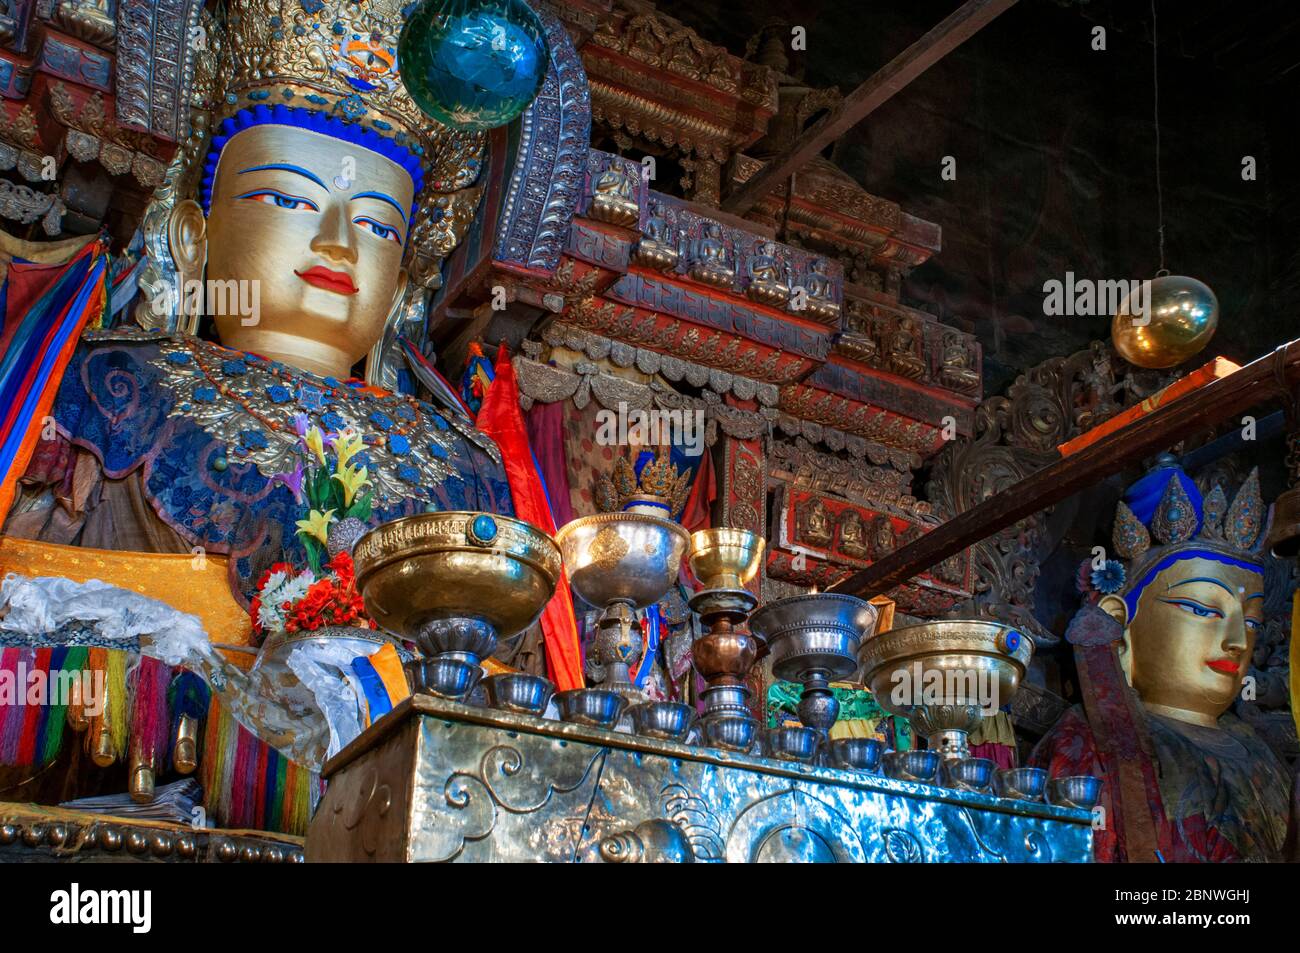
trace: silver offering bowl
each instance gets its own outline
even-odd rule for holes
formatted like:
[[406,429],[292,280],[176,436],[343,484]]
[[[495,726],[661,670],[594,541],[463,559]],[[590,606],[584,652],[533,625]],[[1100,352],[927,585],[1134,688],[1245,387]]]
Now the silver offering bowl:
[[765,753],[770,757],[785,761],[810,762],[816,755],[821,736],[816,729],[802,726],[785,726],[767,729],[764,735],[764,743]]
[[690,540],[689,532],[676,523],[649,514],[628,512],[598,514],[573,520],[555,534],[572,589],[590,605],[604,609],[596,636],[596,662],[606,673],[601,683],[638,701],[642,694],[632,685],[629,670],[639,661],[643,647],[641,633],[635,622],[634,612],[660,600],[677,580],[680,564]]
[[616,726],[628,703],[627,698],[619,692],[602,689],[583,688],[561,692],[554,696],[562,721],[595,727],[611,729]]
[[419,657],[407,663],[404,667],[414,691],[421,691],[450,699],[467,700],[479,683],[484,670],[476,663],[448,654],[431,657]]
[[995,790],[1000,796],[1030,801],[1042,801],[1048,773],[1043,769],[1030,767],[1017,767],[1019,768],[1002,769],[995,774],[994,785]]
[[1097,804],[1100,798],[1102,781],[1098,777],[1086,775],[1054,778],[1047,782],[1047,801],[1054,805],[1091,811]]
[[751,717],[722,714],[706,716],[698,722],[703,741],[709,746],[747,754],[753,747],[760,728],[757,720]]
[[504,673],[485,678],[483,682],[489,705],[502,710],[539,716],[544,713],[555,691],[555,685],[548,679],[538,676],[521,673]]
[[917,733],[926,738],[929,749],[940,752],[945,759],[969,758],[968,733],[980,725],[982,718],[1008,703],[1017,690],[1034,648],[1032,640],[1010,626],[990,620],[942,620],[898,628],[863,641],[859,654],[865,684],[879,705],[892,714],[908,717]]
[[841,738],[828,740],[827,755],[830,764],[834,767],[873,773],[879,769],[884,748],[883,742],[874,738]]
[[945,786],[959,790],[986,793],[989,789],[996,766],[991,759],[971,757],[962,759],[945,759],[942,764],[940,773],[941,781]]
[[829,686],[830,681],[848,677],[857,669],[856,657],[860,641],[874,631],[877,619],[877,608],[861,599],[837,592],[794,596],[766,604],[751,616],[749,624],[752,633],[767,644],[772,657],[772,671],[778,679],[801,682],[804,686],[798,710],[801,722],[825,735],[838,716],[839,706]]
[[695,709],[690,705],[678,702],[662,701],[652,701],[635,705],[628,709],[635,734],[662,740],[681,742],[686,738],[694,722],[696,715]]
[[893,751],[885,753],[882,760],[886,775],[895,779],[925,783],[933,783],[941,759],[936,752],[925,750],[912,750],[903,752]]
[[[451,511],[420,514],[388,522],[365,534],[354,546],[357,586],[364,599],[367,613],[382,627],[416,643],[426,659],[454,660],[476,667],[496,650],[499,639],[518,636],[536,620],[553,594],[561,572],[560,550],[549,536],[522,520],[484,513]],[[439,665],[416,664],[407,668],[414,689],[460,699],[467,695],[477,678],[470,680],[448,661]]]

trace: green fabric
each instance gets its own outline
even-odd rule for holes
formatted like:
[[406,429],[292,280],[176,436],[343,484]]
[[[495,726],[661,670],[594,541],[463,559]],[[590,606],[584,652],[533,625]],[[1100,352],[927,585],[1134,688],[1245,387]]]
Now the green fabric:
[[[909,721],[905,718],[891,715],[876,703],[871,693],[863,688],[847,688],[832,685],[832,691],[840,706],[837,722],[855,720],[877,722],[887,719],[891,720],[897,750],[906,751],[912,749],[912,736]],[[799,700],[802,692],[802,686],[798,683],[781,681],[772,683],[768,690],[766,708],[768,727],[776,727],[789,718],[797,718]]]

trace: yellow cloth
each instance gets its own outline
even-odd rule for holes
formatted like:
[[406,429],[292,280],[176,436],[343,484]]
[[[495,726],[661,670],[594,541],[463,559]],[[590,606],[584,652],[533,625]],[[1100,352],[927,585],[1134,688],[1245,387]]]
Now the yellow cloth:
[[400,656],[393,644],[386,644],[367,658],[383,683],[393,708],[411,693],[409,688]]
[[993,743],[1015,748],[1016,744],[1013,725],[1008,714],[999,710],[995,715],[984,718],[979,726],[970,735],[968,740],[971,745]]
[[154,598],[178,610],[197,616],[212,642],[247,646],[252,644],[252,628],[250,616],[233,598],[228,578],[228,559],[208,553],[201,558],[188,554],[159,554],[91,549],[0,536],[0,577],[10,572],[30,577],[64,577],[80,583],[95,579]]
[[40,264],[63,264],[69,261],[97,236],[93,234],[52,242],[31,242],[19,239],[0,228],[0,284],[6,279],[9,264],[15,257]]

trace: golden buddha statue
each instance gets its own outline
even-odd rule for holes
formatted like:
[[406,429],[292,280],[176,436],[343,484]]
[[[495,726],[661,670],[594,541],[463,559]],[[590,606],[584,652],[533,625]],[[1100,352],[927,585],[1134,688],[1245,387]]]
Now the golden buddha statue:
[[[192,133],[144,218],[149,256],[135,328],[87,333],[65,371],[52,412],[58,435],[40,444],[3,526],[3,535],[52,545],[144,554],[185,553],[224,567],[230,601],[247,608],[263,573],[276,563],[306,564],[301,529],[303,465],[322,452],[303,439],[308,432],[349,441],[353,471],[365,477],[373,497],[370,525],[422,511],[460,509],[513,513],[498,449],[458,412],[372,385],[387,379],[394,352],[385,348],[386,328],[413,319],[422,326],[426,297],[439,281],[438,265],[462,237],[477,204],[485,135],[445,129],[416,108],[399,79],[395,51],[403,20],[401,0],[300,0],[231,0],[214,16],[204,13],[208,45],[196,52]],[[146,593],[134,559],[102,560],[99,579]],[[219,344],[195,335],[211,319]],[[230,632],[209,631],[213,642],[240,641]]]
[[785,269],[776,254],[776,243],[772,241],[762,241],[756,246],[755,253],[749,258],[748,267],[750,279],[745,292],[753,300],[776,307],[784,307],[789,300],[790,288]]
[[918,352],[918,331],[915,320],[909,315],[903,315],[898,321],[892,333],[888,338],[887,357],[889,368],[902,376],[914,379],[923,378],[926,364]]
[[1093,838],[1098,859],[1113,861],[1255,861],[1280,859],[1286,833],[1290,780],[1274,752],[1230,708],[1239,695],[1263,618],[1264,572],[1261,551],[1265,511],[1256,473],[1252,473],[1230,504],[1221,486],[1204,496],[1169,456],[1131,488],[1118,508],[1113,543],[1120,557],[1087,574],[1093,601],[1081,608],[1066,636],[1074,645],[1086,705],[1070,710],[1040,743],[1031,760],[1056,776],[1090,774],[1102,777],[1106,822]]

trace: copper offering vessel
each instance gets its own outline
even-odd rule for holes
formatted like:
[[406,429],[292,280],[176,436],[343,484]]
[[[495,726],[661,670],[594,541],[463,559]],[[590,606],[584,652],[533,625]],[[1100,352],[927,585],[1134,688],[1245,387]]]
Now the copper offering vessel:
[[692,643],[694,667],[709,685],[701,692],[706,708],[701,734],[712,744],[734,750],[749,750],[759,727],[749,710],[750,691],[744,681],[760,653],[760,641],[742,626],[758,599],[745,587],[758,573],[766,541],[752,532],[730,528],[714,528],[695,532],[691,537],[690,569],[703,586],[690,600],[690,608],[699,614],[708,631]]
[[495,652],[500,640],[517,636],[536,620],[553,594],[561,572],[560,550],[549,536],[522,520],[485,513],[449,511],[419,514],[386,523],[364,535],[353,548],[357,582],[369,616],[386,629],[414,642],[432,663],[418,661],[406,669],[414,690],[463,699],[478,682],[480,661]]

